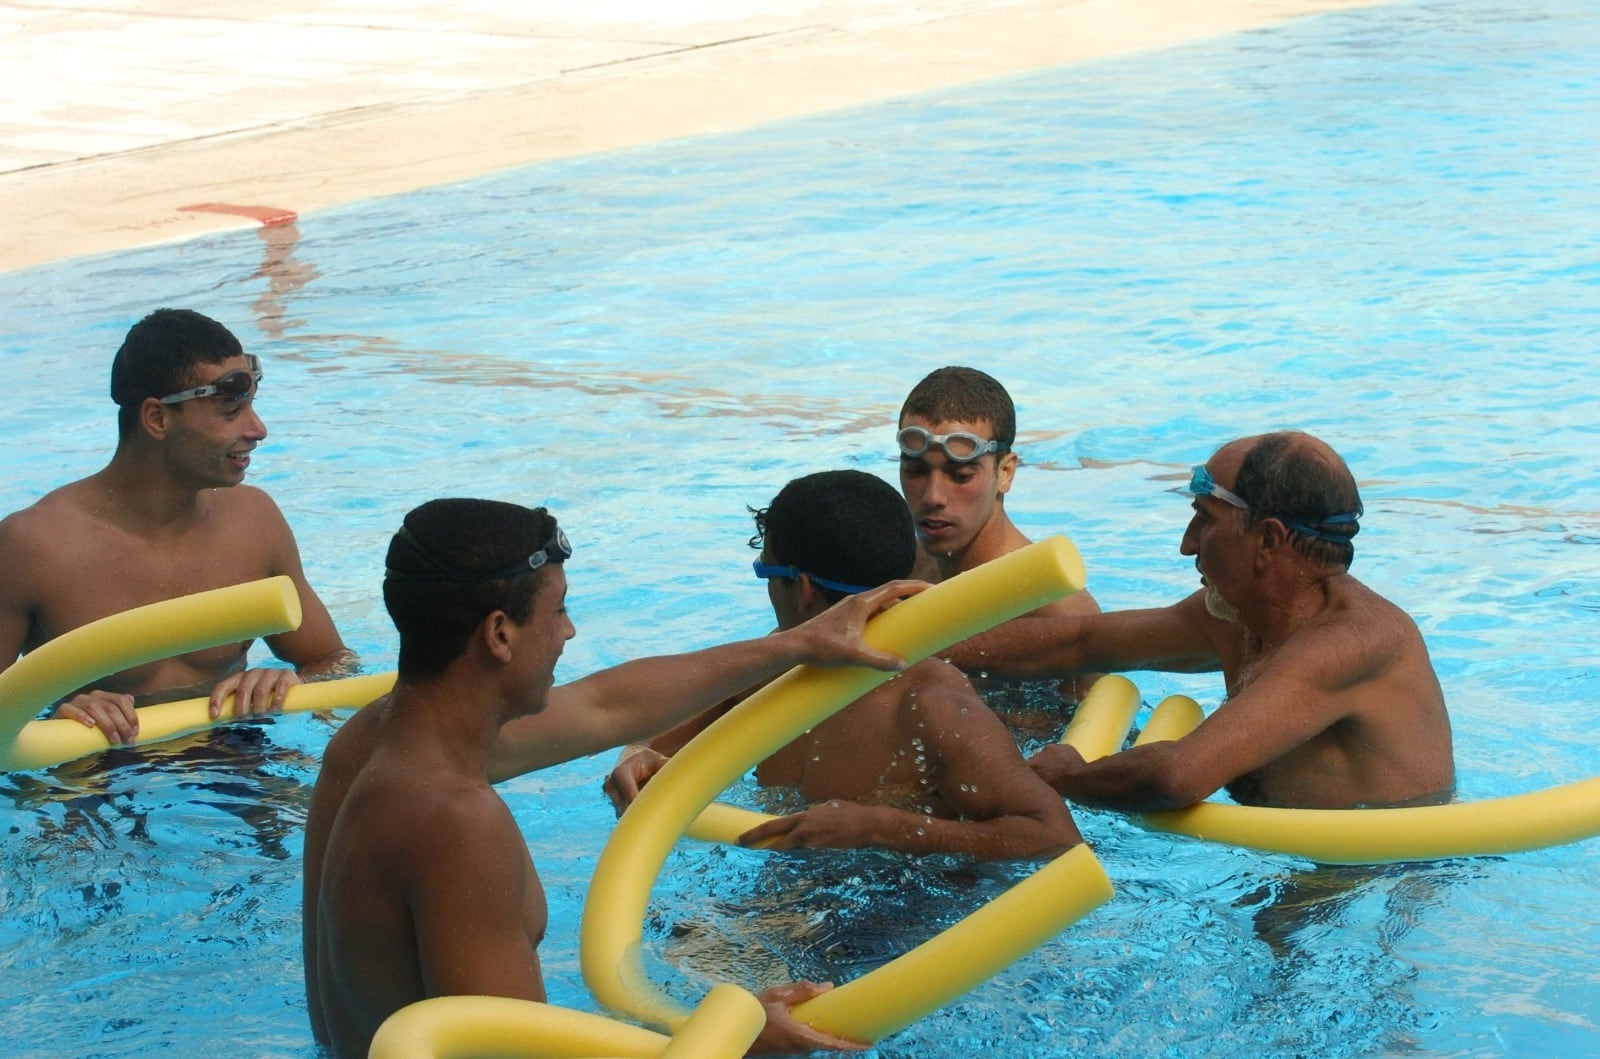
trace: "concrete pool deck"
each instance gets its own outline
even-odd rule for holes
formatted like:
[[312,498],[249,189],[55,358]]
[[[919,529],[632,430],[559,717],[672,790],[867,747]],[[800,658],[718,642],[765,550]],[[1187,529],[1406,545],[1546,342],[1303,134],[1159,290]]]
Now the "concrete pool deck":
[[873,100],[1236,32],[1314,13],[1372,5],[1378,0],[662,0],[289,0],[269,6],[230,0],[0,0],[0,270],[274,222],[348,201],[400,193],[551,158],[721,131]]

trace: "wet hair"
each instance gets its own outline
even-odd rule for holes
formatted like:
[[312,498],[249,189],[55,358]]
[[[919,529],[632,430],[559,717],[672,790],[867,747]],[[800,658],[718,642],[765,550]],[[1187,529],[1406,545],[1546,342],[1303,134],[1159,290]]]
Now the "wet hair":
[[[556,519],[545,510],[492,500],[448,498],[429,501],[408,513],[387,549],[383,600],[399,634],[398,675],[408,679],[438,675],[459,656],[485,616],[499,609],[520,626],[528,620],[540,585],[547,579],[548,565],[526,575],[492,576],[544,548],[557,534]],[[473,571],[488,571],[484,580],[470,580]]]
[[1342,459],[1300,431],[1285,431],[1262,436],[1242,460],[1233,491],[1250,505],[1249,518],[1251,525],[1263,518],[1276,518],[1286,523],[1292,548],[1319,564],[1347,570],[1353,561],[1354,549],[1352,539],[1360,530],[1354,518],[1329,521],[1340,516],[1360,516],[1364,511],[1355,479]]
[[970,367],[948,366],[936,370],[925,377],[911,390],[900,411],[898,422],[902,424],[908,416],[914,415],[932,422],[986,422],[991,425],[994,439],[999,442],[1001,454],[1010,451],[1015,441],[1016,421],[1014,404],[1008,392],[996,379],[981,371]]
[[132,326],[112,362],[109,396],[119,407],[118,421],[119,435],[127,438],[137,430],[139,407],[145,399],[174,393],[191,385],[196,365],[221,363],[244,354],[241,343],[224,325],[200,313],[184,309],[159,308]]
[[[878,477],[854,469],[814,473],[788,482],[765,510],[752,510],[757,529],[749,544],[756,549],[764,545],[771,562],[795,567],[803,573],[851,585],[872,587],[911,575],[917,551],[911,512],[897,490]],[[843,593],[817,586],[830,603],[843,597]]]

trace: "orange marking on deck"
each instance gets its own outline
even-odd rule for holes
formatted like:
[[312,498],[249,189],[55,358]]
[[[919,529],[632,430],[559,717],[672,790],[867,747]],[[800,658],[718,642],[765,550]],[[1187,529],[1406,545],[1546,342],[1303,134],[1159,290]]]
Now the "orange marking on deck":
[[268,206],[240,205],[225,203],[204,203],[177,208],[181,212],[213,213],[240,216],[256,220],[264,227],[274,227],[292,224],[297,220],[297,213],[291,210]]

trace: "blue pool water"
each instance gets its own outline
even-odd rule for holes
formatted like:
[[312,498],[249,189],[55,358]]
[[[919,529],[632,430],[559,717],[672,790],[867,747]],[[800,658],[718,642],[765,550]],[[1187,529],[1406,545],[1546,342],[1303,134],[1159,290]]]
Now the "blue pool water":
[[[1428,0],[1336,14],[1251,33],[762,128],[554,164],[305,217],[296,229],[239,234],[0,275],[0,507],[10,510],[104,463],[115,434],[104,384],[110,356],[130,322],[157,305],[193,306],[227,321],[268,365],[260,407],[272,431],[252,473],[292,518],[313,580],[372,669],[391,668],[395,642],[376,595],[383,546],[405,509],[436,494],[474,494],[552,504],[576,541],[571,604],[579,629],[559,672],[566,679],[641,654],[758,634],[769,625],[764,592],[748,577],[747,514],[794,475],[847,464],[892,477],[890,421],[911,382],[945,362],[989,368],[1018,396],[1024,466],[1009,505],[1028,533],[1067,532],[1088,557],[1092,589],[1109,608],[1163,604],[1194,587],[1194,569],[1175,550],[1186,516],[1180,475],[1226,438],[1287,425],[1315,431],[1342,449],[1362,483],[1368,513],[1354,572],[1417,615],[1455,716],[1461,797],[1497,797],[1595,774],[1600,685],[1592,642],[1600,595],[1600,463],[1592,405],[1600,378],[1600,23],[1585,0]],[[1589,1055],[1600,1049],[1600,894],[1593,842],[1510,857],[1355,872],[1147,834],[1109,813],[1079,817],[1118,888],[1117,899],[960,1003],[881,1044],[875,1056]],[[303,716],[152,759],[0,778],[0,1047],[22,1056],[313,1055],[299,990],[299,831],[327,726]],[[653,958],[691,999],[709,975],[849,977],[1003,888],[1008,870],[862,854],[789,857],[686,846],[669,861],[647,927]],[[597,792],[609,755],[505,784],[551,894],[553,930],[542,951],[554,1001],[592,1008],[575,963],[581,894],[611,819]],[[1216,678],[1136,674],[1147,703],[1178,690],[1215,704]]]

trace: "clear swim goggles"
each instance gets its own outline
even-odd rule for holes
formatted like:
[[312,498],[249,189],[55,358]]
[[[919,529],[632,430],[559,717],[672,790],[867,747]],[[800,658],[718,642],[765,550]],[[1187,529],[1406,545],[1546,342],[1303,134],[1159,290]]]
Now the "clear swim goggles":
[[203,397],[218,395],[233,401],[240,402],[253,398],[263,375],[259,357],[247,354],[245,358],[249,368],[231,372],[205,385],[173,393],[159,398],[161,405],[172,405]]
[[551,538],[544,546],[524,559],[498,569],[474,571],[455,567],[441,559],[423,545],[407,526],[402,525],[395,537],[405,541],[430,568],[428,572],[400,571],[386,568],[386,576],[389,580],[407,583],[445,581],[465,583],[482,582],[515,578],[533,573],[549,563],[560,564],[573,555],[573,549],[564,531],[558,526]]
[[[756,577],[763,580],[780,579],[798,581],[802,573],[798,568],[792,565],[769,564],[756,559],[752,565]],[[853,585],[825,578],[812,574],[805,574],[813,583],[823,588],[849,595],[853,595],[867,591],[867,587]]]
[[922,426],[906,426],[897,433],[897,440],[902,456],[916,458],[924,456],[930,447],[938,446],[950,462],[963,464],[975,461],[987,454],[1001,451],[1001,446],[998,440],[981,438],[971,433],[958,431],[938,436]]

